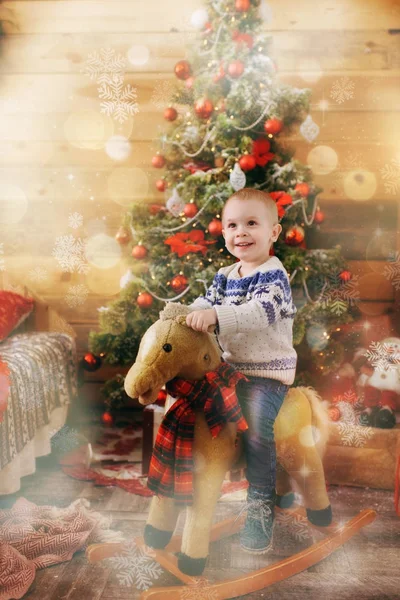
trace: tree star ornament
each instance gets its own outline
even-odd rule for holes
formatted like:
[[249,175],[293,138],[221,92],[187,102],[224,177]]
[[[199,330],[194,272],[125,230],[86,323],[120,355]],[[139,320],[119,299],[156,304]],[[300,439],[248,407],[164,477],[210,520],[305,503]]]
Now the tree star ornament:
[[230,175],[230,181],[232,188],[236,191],[238,191],[246,186],[246,177],[238,161],[235,165],[233,170]]

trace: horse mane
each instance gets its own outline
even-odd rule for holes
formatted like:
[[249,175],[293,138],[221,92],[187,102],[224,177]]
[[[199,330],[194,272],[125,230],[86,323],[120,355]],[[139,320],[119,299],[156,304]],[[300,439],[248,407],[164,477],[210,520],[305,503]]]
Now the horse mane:
[[164,321],[167,320],[176,320],[180,316],[185,316],[191,312],[188,306],[181,304],[177,302],[167,302],[163,310],[159,314],[160,320]]

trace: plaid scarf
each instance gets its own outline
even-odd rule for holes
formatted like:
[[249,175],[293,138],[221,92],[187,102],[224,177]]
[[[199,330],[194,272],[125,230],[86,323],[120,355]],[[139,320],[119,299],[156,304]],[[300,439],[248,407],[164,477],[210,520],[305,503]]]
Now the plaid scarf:
[[220,365],[215,371],[209,371],[201,381],[190,381],[180,378],[175,378],[166,384],[166,391],[177,400],[165,415],[158,431],[150,464],[147,487],[157,495],[174,498],[177,504],[191,504],[193,492],[193,460],[192,449],[193,445],[196,411],[203,410],[212,437],[216,437],[227,422],[237,422],[239,433],[249,429],[241,410],[236,393],[236,383],[241,380],[249,381],[245,376],[225,362]]

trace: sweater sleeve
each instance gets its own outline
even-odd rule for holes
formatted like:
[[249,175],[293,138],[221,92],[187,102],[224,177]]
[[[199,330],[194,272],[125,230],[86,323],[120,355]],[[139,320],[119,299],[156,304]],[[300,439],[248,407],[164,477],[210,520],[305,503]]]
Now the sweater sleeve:
[[197,310],[208,309],[213,307],[215,302],[216,296],[216,291],[215,278],[213,282],[206,292],[205,296],[200,296],[192,303],[187,307],[192,311]]
[[283,317],[290,316],[296,312],[295,308],[292,301],[289,283],[285,286],[278,284],[266,284],[258,286],[254,291],[253,296],[250,300],[239,305],[216,305],[215,308],[218,317],[219,331],[221,335],[250,332],[265,328],[276,322]]

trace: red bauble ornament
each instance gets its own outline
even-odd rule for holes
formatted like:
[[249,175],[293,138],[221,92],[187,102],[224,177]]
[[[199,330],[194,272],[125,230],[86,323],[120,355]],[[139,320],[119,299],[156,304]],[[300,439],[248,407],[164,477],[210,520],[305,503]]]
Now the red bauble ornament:
[[171,107],[168,108],[164,110],[164,118],[169,121],[173,121],[177,118],[178,114],[175,108]]
[[102,423],[106,426],[112,426],[114,423],[114,419],[110,412],[104,412],[101,417]]
[[282,129],[283,127],[283,123],[280,119],[276,118],[272,118],[267,120],[264,124],[264,128],[267,134],[277,135]]
[[232,34],[232,38],[238,45],[243,44],[248,45],[246,46],[250,49],[253,47],[254,41],[253,37],[250,35],[245,33],[241,33],[239,30],[235,30]]
[[167,186],[166,181],[162,179],[158,179],[155,184],[158,191],[163,192],[164,192]]
[[238,78],[242,75],[244,70],[244,66],[243,62],[239,60],[235,60],[228,65],[228,71],[229,75],[233,78]]
[[325,219],[325,215],[323,211],[319,210],[317,210],[315,214],[314,221],[317,224],[321,224]]
[[239,12],[247,12],[250,8],[250,0],[236,0],[235,3],[235,10]]
[[242,170],[244,171],[248,171],[254,169],[256,165],[256,160],[254,156],[249,154],[242,156],[239,160],[239,164]]
[[340,410],[338,407],[331,407],[328,412],[330,420],[336,422],[339,420],[341,415]]
[[164,406],[167,398],[167,392],[163,389],[161,389],[158,394],[155,402],[157,405]]
[[295,189],[302,197],[306,197],[308,196],[310,192],[310,188],[308,184],[303,182],[304,183],[300,183],[296,184]]
[[148,251],[144,246],[139,244],[139,245],[134,246],[131,253],[132,257],[136,259],[143,259],[147,256],[148,252]]
[[128,230],[124,227],[120,227],[115,236],[116,241],[120,244],[123,245],[127,243],[130,239],[130,234]]
[[137,298],[137,303],[140,308],[148,308],[152,305],[153,301],[153,297],[149,293],[145,292],[142,292]]
[[222,223],[219,219],[214,219],[209,223],[208,227],[209,233],[214,236],[218,236],[221,235],[222,231]]
[[171,282],[171,286],[174,291],[179,292],[186,288],[188,283],[188,282],[187,278],[183,275],[177,275],[172,278]]
[[182,80],[186,80],[190,77],[191,73],[191,67],[188,61],[184,60],[180,60],[182,61],[177,62],[174,68],[174,72],[178,79]]
[[164,167],[166,162],[164,157],[161,155],[154,155],[151,160],[153,167],[157,168],[161,168]]
[[214,109],[214,107],[212,103],[209,99],[205,98],[202,98],[197,101],[196,102],[194,108],[197,115],[199,117],[203,119],[206,119],[210,117]]
[[352,273],[346,269],[339,274],[340,279],[344,282],[346,282],[350,281],[352,277]]
[[300,226],[294,225],[287,230],[285,237],[285,241],[288,245],[292,246],[296,246],[301,244],[304,241],[305,235],[304,229]]
[[85,354],[82,361],[84,370],[85,370],[89,372],[93,372],[100,368],[102,362],[101,358],[97,356],[92,353],[89,353]]
[[185,216],[189,218],[193,218],[197,213],[198,211],[198,207],[193,203],[187,203],[184,208],[183,211]]
[[150,204],[149,206],[149,210],[150,214],[154,215],[158,214],[158,213],[166,210],[165,206],[164,205],[156,204]]

